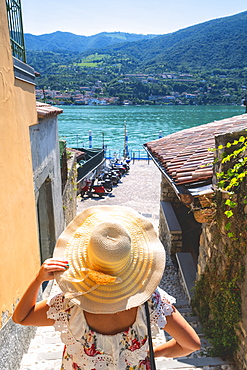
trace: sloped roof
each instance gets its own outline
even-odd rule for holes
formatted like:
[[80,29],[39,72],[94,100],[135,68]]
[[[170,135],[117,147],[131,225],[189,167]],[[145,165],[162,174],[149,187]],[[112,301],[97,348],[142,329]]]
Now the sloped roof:
[[213,171],[213,167],[212,163],[214,159],[214,152],[207,150],[210,148],[215,148],[215,137],[224,134],[243,130],[247,128],[247,113],[229,118],[176,132],[154,141],[149,142],[144,145],[153,158],[162,168],[170,179],[176,186],[181,185],[193,184],[207,182],[212,179]]
[[36,106],[37,110],[38,118],[42,119],[46,118],[50,118],[58,115],[59,114],[63,113],[63,110],[54,106],[53,106],[49,104],[38,102],[36,102]]

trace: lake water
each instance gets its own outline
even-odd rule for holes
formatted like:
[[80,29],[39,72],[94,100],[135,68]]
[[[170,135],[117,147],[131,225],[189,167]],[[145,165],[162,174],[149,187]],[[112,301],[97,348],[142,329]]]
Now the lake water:
[[[59,134],[60,138],[67,140],[67,147],[83,147],[88,148],[91,143],[94,148],[102,148],[103,144],[107,147],[107,151],[123,153],[125,132],[125,126],[128,134],[128,148],[130,152],[139,152],[143,150],[143,144],[175,132],[184,129],[238,115],[245,113],[245,108],[240,106],[179,106],[167,105],[163,106],[60,106],[65,112],[58,116]],[[92,133],[92,140],[89,144],[89,133],[90,129]]]

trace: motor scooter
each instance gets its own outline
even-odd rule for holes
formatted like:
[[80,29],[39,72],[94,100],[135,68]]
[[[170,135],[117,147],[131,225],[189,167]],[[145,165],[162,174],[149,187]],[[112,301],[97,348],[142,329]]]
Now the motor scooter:
[[98,178],[98,185],[102,185],[109,194],[112,191],[113,187],[113,183],[110,178],[105,177],[105,179],[102,179]]
[[87,180],[86,178],[84,187],[81,188],[80,194],[83,199],[84,194],[85,195],[89,195],[87,196],[91,197],[95,194],[99,196],[99,197],[103,197],[105,194],[106,189],[105,188],[102,184],[94,185],[95,179],[89,180]]
[[129,168],[129,165],[128,167],[127,163],[121,161],[120,163],[118,159],[114,159],[116,160],[111,160],[110,163],[110,167],[112,170],[116,170],[120,172],[122,176],[128,172]]
[[129,163],[128,164],[127,160],[123,160],[125,161],[121,161],[121,162],[116,164],[116,166],[120,166],[120,167],[125,169],[125,173],[129,172],[130,168]]
[[126,158],[121,162],[124,167],[125,167],[127,173],[130,169],[130,163],[131,159],[130,158]]
[[115,171],[110,168],[106,168],[99,176],[98,179],[101,181],[103,181],[107,179],[111,181],[113,185],[117,185],[120,180],[122,176],[120,172],[121,171]]
[[114,171],[118,171],[120,172],[122,176],[127,172],[124,166],[121,164],[115,163],[117,164],[113,164],[112,167],[112,168]]

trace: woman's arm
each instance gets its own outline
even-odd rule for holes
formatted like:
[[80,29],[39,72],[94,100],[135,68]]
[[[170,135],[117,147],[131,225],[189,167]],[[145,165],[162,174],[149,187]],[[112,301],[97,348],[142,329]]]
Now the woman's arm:
[[178,357],[185,356],[195,351],[200,349],[200,340],[194,329],[192,328],[179,312],[174,307],[174,311],[171,316],[166,316],[167,323],[164,329],[167,333],[173,337],[172,339],[165,343],[161,345],[154,348],[155,357],[169,357],[173,358]]
[[54,272],[59,271],[65,271],[68,267],[68,261],[57,260],[53,259],[47,259],[42,265],[38,273],[35,278],[31,283],[22,297],[13,313],[12,320],[16,323],[23,325],[32,326],[50,326],[54,324],[54,320],[47,318],[46,314],[49,308],[45,300],[40,302],[36,303],[36,301],[40,286],[43,282],[54,279]]

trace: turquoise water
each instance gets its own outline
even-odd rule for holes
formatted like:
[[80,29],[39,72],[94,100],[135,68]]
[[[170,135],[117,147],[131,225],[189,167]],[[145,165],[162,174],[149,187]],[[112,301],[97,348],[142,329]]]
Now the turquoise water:
[[147,142],[158,139],[160,135],[165,136],[180,130],[238,115],[245,113],[245,108],[240,106],[178,106],[168,105],[164,106],[62,106],[64,113],[58,116],[59,128],[59,136],[67,141],[67,147],[89,147],[89,130],[92,130],[92,147],[99,148],[106,144],[108,150],[117,151],[123,151],[125,126],[128,133],[128,149],[131,151],[139,151],[143,149],[142,145]]

